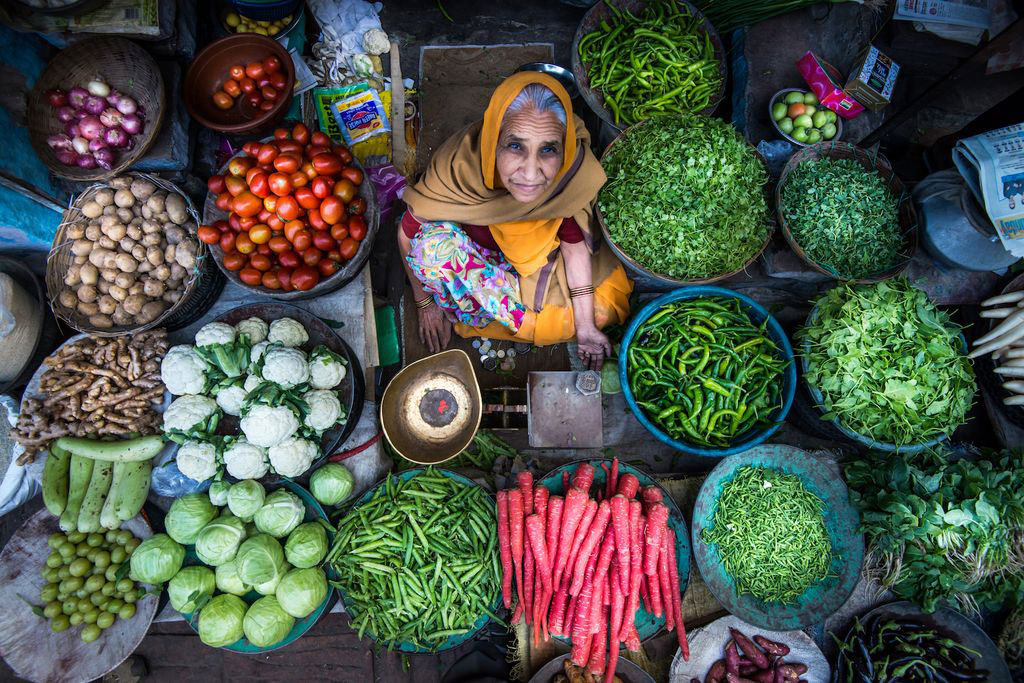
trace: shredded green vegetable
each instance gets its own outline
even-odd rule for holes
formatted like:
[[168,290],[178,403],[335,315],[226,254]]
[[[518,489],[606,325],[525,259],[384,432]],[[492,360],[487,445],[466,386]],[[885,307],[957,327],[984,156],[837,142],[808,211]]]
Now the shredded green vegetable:
[[719,119],[689,114],[650,120],[617,140],[602,160],[608,179],[597,201],[613,241],[621,250],[653,272],[679,279],[705,279],[738,270],[757,253],[769,235],[768,209],[763,190],[768,178],[762,163],[735,129]]
[[791,602],[811,586],[827,577],[832,560],[832,545],[824,524],[822,500],[806,489],[800,478],[769,468],[746,466],[738,469],[731,480],[722,487],[711,527],[703,529],[702,538],[705,543],[715,544],[725,569],[735,580],[737,593],[748,593],[765,602]]

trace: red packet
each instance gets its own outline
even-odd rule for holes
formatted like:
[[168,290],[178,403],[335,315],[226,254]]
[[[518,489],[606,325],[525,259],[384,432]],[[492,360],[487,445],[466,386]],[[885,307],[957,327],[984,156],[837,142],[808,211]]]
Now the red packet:
[[840,87],[841,76],[836,68],[819,58],[809,50],[797,63],[799,71],[819,101],[821,105],[833,111],[844,119],[852,119],[864,111],[864,107]]

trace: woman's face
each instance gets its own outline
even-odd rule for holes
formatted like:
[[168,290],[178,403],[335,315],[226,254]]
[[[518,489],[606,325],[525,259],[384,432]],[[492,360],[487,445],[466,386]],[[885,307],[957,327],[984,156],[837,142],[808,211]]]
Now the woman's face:
[[532,108],[526,108],[506,115],[500,133],[496,158],[497,171],[503,185],[518,202],[530,203],[538,199],[549,187],[562,165],[565,127],[552,112],[539,112]]

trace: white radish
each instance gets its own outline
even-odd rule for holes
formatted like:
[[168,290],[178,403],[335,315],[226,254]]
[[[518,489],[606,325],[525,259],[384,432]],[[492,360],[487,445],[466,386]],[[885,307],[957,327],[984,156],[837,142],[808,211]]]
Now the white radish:
[[1006,351],[1005,356],[1008,358],[1024,358],[1024,347],[1012,346]]
[[1002,387],[1006,389],[1015,393],[1024,394],[1024,381],[1016,380],[1012,381],[1009,381],[1002,384]]
[[1014,395],[1003,399],[1003,404],[1011,406],[1017,406],[1024,405],[1024,395]]
[[1015,307],[1010,308],[1003,308],[989,309],[981,311],[980,317],[985,318],[1000,319],[1008,316],[1019,309]]
[[[1011,330],[1020,326],[1024,319],[1024,308],[1008,316],[998,325],[985,335],[976,340],[975,344],[985,344],[985,343],[1007,334]],[[1005,345],[1008,342],[1004,342],[996,347]]]
[[1020,377],[1024,378],[1024,367],[998,367],[993,371],[1000,375],[1008,377]]
[[1015,303],[1024,300],[1024,289],[995,296],[981,302],[981,306],[988,306],[1007,303]]
[[1018,358],[1014,359],[1010,359],[1000,363],[998,367],[1024,367],[1024,358]]

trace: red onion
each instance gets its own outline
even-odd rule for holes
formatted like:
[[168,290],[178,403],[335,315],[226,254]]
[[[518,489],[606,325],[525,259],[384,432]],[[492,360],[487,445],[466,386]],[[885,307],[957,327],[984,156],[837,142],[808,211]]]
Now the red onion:
[[77,153],[70,149],[59,149],[54,153],[61,164],[72,166],[77,165],[79,157]]
[[125,147],[128,145],[129,139],[125,131],[120,128],[110,128],[106,130],[103,138],[108,145],[112,147]]
[[68,101],[72,107],[79,108],[83,107],[86,99],[90,94],[83,87],[75,86],[68,91],[67,96]]
[[96,96],[87,97],[83,108],[90,114],[99,114],[106,108],[106,103],[103,98]]
[[57,88],[47,91],[46,96],[51,107],[57,108],[66,106],[68,103],[67,97],[63,90]]
[[122,122],[122,114],[117,109],[111,108],[107,108],[100,113],[99,118],[100,122],[105,126],[109,128],[111,127],[120,126]]
[[75,109],[73,115],[75,120],[79,121],[87,116],[89,116],[89,112],[84,109]]
[[106,98],[107,102],[112,106],[116,106],[117,103],[122,96],[124,95],[115,89],[112,89],[109,94]]
[[88,142],[88,151],[95,152],[99,150],[106,149],[108,145],[104,138],[98,138]]
[[137,114],[127,114],[122,117],[121,126],[128,135],[136,135],[142,132],[142,120]]
[[57,135],[52,135],[47,138],[47,143],[51,148],[58,149],[70,149],[72,142],[70,137],[64,134],[55,134]]
[[88,115],[80,121],[79,126],[83,137],[89,140],[95,139],[104,135],[105,129],[97,116]]
[[75,110],[68,106],[62,106],[57,109],[56,115],[59,120],[64,123],[71,121],[75,118]]
[[94,156],[97,164],[101,167],[108,170],[112,168],[114,157],[112,151],[107,148],[96,150]]
[[80,168],[84,168],[88,169],[95,168],[97,164],[97,160],[93,155],[89,154],[79,155],[77,160],[77,164]]
[[138,106],[133,98],[126,96],[121,96],[115,104],[117,110],[126,115],[136,113]]
[[69,138],[79,137],[81,135],[80,128],[76,122],[68,122],[65,127],[65,132]]
[[85,154],[89,152],[89,142],[86,138],[82,137],[77,137],[72,139],[72,146],[75,152],[79,154]]

